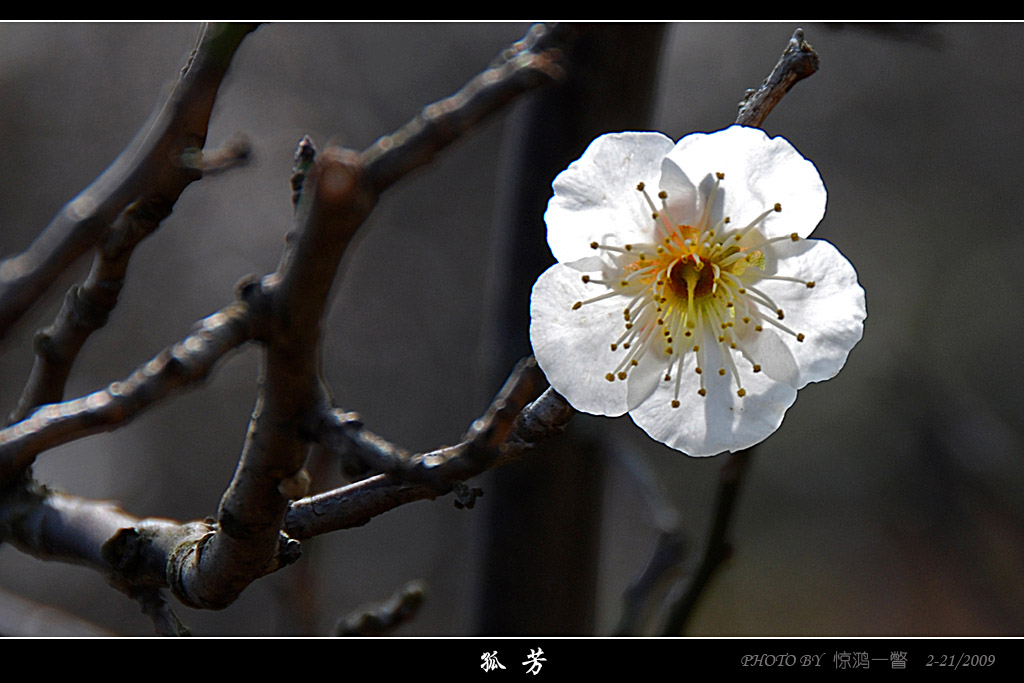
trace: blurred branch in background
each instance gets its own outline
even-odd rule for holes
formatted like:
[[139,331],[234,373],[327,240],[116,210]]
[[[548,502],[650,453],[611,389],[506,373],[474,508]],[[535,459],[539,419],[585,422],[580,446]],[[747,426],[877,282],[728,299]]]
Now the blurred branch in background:
[[5,591],[0,591],[0,637],[12,636],[35,637],[102,637],[116,635],[100,627],[51,606],[39,604]]
[[334,636],[377,636],[388,635],[401,625],[414,618],[425,600],[425,586],[419,581],[410,581],[383,603],[373,606],[361,608],[352,614],[340,619],[334,630]]
[[[652,109],[665,26],[661,24],[560,25],[556,30],[566,37],[563,56],[567,77],[524,105],[506,126],[491,271],[491,286],[480,361],[491,377],[531,350],[528,336],[530,292],[535,279],[553,261],[546,242],[543,214],[551,192],[551,180],[600,133],[648,127]],[[497,473],[487,487],[489,520],[477,530],[483,548],[479,603],[476,607],[477,630],[484,634],[588,634],[594,631],[599,526],[603,468],[598,440],[573,430],[570,436],[541,450],[536,457]]]

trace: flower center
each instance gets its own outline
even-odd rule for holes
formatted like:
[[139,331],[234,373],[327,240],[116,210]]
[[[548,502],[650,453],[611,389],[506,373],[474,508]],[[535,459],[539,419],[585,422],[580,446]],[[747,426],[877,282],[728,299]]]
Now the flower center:
[[796,233],[767,239],[759,228],[766,217],[782,208],[777,203],[743,227],[732,230],[729,216],[710,224],[718,188],[725,175],[718,172],[697,224],[691,227],[671,219],[665,190],[658,193],[662,205],[657,207],[641,182],[637,187],[650,208],[654,226],[654,241],[645,244],[603,245],[593,241],[590,246],[608,255],[603,277],[582,276],[583,282],[603,286],[608,290],[588,300],[575,302],[572,308],[613,297],[623,298],[624,331],[610,345],[612,352],[622,352],[621,362],[604,376],[610,381],[626,380],[643,359],[653,355],[664,369],[663,382],[675,382],[671,405],[678,408],[681,377],[693,358],[693,370],[699,377],[698,395],[707,396],[704,374],[708,346],[718,346],[721,365],[717,370],[719,376],[731,375],[740,397],[747,395],[735,360],[745,358],[754,374],[762,369],[747,347],[753,336],[772,326],[802,342],[806,337],[783,324],[784,312],[757,284],[763,280],[782,280],[813,288],[815,282],[766,273],[766,265],[776,242],[801,239]]
[[711,262],[706,258],[691,253],[685,256],[681,256],[672,262],[667,269],[668,285],[672,292],[683,301],[687,301],[691,290],[695,299],[700,299],[712,293],[714,285],[714,275],[713,268],[709,267]]

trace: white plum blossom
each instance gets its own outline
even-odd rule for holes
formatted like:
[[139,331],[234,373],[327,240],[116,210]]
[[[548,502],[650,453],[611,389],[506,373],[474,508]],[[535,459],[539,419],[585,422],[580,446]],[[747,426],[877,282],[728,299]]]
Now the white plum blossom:
[[552,386],[580,412],[617,417],[627,412],[653,438],[694,457],[748,448],[773,434],[802,386],[836,376],[863,333],[865,298],[852,265],[830,242],[807,238],[824,216],[827,193],[816,167],[782,137],[769,138],[761,129],[734,126],[711,134],[694,133],[676,142],[657,132],[626,132],[599,136],[576,161],[556,177],[545,217],[550,247],[558,262],[539,277],[532,291],[530,333],[535,356]]

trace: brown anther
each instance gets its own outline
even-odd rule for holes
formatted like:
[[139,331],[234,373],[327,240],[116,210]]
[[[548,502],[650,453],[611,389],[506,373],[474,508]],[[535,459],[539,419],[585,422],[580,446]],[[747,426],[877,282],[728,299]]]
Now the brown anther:
[[643,182],[639,182],[636,188],[637,190],[642,192],[645,188],[645,183]]
[[673,399],[671,403],[671,407],[673,408],[677,408],[680,406],[680,402],[678,400],[674,399]]
[[723,172],[716,172],[715,176],[716,174],[717,179],[722,180],[723,180],[725,176]]
[[815,282],[813,281],[808,281],[805,285],[809,288],[814,288],[815,286]]
[[799,240],[799,236],[798,234],[794,232],[795,233],[791,233],[790,238],[793,242],[795,242]]
[[618,379],[623,380],[625,380],[628,374],[624,371],[620,371],[617,373]]
[[773,208],[775,212],[781,212],[782,208],[780,203],[776,203]]
[[745,389],[741,388],[739,388],[737,392],[737,395],[742,398],[746,395],[746,393]]
[[800,342],[804,341],[805,337],[806,336],[802,333],[798,333],[796,338],[798,342]]
[[582,305],[582,301],[578,301],[573,304],[572,309],[572,310],[576,310],[580,308]]
[[582,275],[581,278],[583,283],[589,283],[590,281],[590,276],[588,275]]
[[610,382],[613,382],[615,378],[613,374],[612,373],[608,373],[605,375],[605,379]]
[[590,243],[590,247],[593,249],[597,249],[599,246],[598,242],[594,241]]
[[697,393],[701,396],[706,396],[706,391],[703,387],[699,389]]
[[720,368],[722,369],[719,369],[718,373],[720,376],[724,376],[726,374],[726,370],[724,368]]
[[658,196],[661,199],[666,199],[667,197],[667,192],[663,190],[659,191]]
[[754,364],[753,367],[753,372],[757,373],[761,371],[761,366],[758,364]]

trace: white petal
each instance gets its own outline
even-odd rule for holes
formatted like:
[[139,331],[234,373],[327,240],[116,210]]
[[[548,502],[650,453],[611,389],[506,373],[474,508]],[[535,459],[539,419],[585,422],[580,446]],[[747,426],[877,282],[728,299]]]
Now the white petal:
[[678,225],[694,225],[699,218],[702,205],[701,198],[694,183],[680,168],[666,156],[661,165],[661,174],[660,189],[667,193],[667,202],[671,219]]
[[783,338],[789,335],[777,332],[767,324],[762,332],[752,332],[742,339],[747,358],[751,364],[756,363],[762,368],[762,372],[773,380],[791,385],[795,388],[800,388],[800,369],[793,351]]
[[620,380],[609,382],[604,375],[613,370],[622,357],[622,350],[614,354],[609,347],[623,329],[623,310],[629,300],[618,296],[584,305],[572,311],[572,304],[602,294],[607,288],[582,282],[579,270],[557,263],[539,277],[532,290],[530,336],[536,359],[552,387],[566,398],[573,407],[583,412],[599,415],[618,416],[627,412],[627,383]]
[[[778,428],[786,411],[794,402],[797,394],[796,389],[787,384],[774,381],[763,373],[742,372],[746,397],[738,397],[735,381],[728,373],[724,376],[718,374],[718,368],[723,365],[717,346],[712,342],[705,357],[703,372],[706,397],[697,395],[700,377],[693,370],[693,363],[683,374],[679,397],[681,407],[671,408],[675,382],[662,382],[649,399],[630,413],[635,423],[655,439],[692,456],[710,456],[726,451],[738,451],[763,441]],[[736,358],[737,366],[746,362]]]
[[627,386],[627,402],[629,410],[633,410],[647,400],[656,389],[665,374],[667,366],[667,359],[660,354],[654,353],[647,353],[638,361],[638,365],[629,371]]
[[768,237],[779,236],[795,232],[802,237],[809,235],[824,216],[827,196],[823,182],[813,163],[806,159],[783,137],[770,138],[761,129],[738,126],[732,127],[710,134],[696,133],[683,137],[667,157],[694,183],[703,189],[710,188],[711,173],[721,172],[725,174],[716,203],[717,213],[730,216],[733,226],[742,227],[779,202],[783,208],[781,212],[769,214],[762,224],[762,232]]
[[548,242],[554,256],[561,262],[574,261],[593,254],[589,244],[594,241],[620,246],[626,243],[651,241],[653,233],[651,212],[641,193],[636,190],[637,183],[643,182],[656,193],[660,181],[662,160],[674,145],[671,139],[659,133],[641,132],[628,132],[600,136],[592,142],[582,156],[556,177],[553,183],[554,195],[550,201],[544,218],[548,228]]
[[800,371],[793,385],[799,389],[809,383],[828,379],[836,375],[845,363],[850,352],[862,337],[866,310],[864,289],[858,284],[855,268],[832,244],[823,240],[810,239],[797,242],[782,242],[777,245],[778,274],[816,282],[813,288],[787,281],[763,281],[757,286],[770,295],[777,305],[783,309],[785,317],[781,322],[794,331],[806,335],[802,343],[786,333],[778,335],[796,359]]

